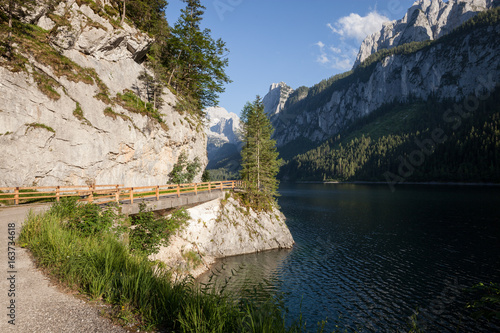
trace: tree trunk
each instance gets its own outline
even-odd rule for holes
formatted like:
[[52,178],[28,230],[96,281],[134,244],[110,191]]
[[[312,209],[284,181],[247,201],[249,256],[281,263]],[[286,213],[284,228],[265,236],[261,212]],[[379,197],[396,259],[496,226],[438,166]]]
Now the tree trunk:
[[126,14],[126,0],[123,0],[123,5],[122,16],[120,25],[123,25]]
[[14,0],[9,0],[8,15],[9,16],[8,27],[7,47],[7,57],[10,59],[12,56],[12,37],[13,15],[14,7],[15,5]]

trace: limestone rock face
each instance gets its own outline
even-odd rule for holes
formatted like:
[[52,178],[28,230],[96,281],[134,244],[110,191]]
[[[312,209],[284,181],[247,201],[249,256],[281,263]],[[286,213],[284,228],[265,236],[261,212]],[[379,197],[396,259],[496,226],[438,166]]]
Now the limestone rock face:
[[[85,69],[94,70],[100,80],[80,81],[58,74],[56,70],[39,62],[29,54],[24,54],[29,60],[26,71],[12,72],[0,64],[0,167],[0,186],[38,186],[102,184],[122,184],[129,186],[168,184],[168,175],[182,152],[186,151],[189,161],[198,156],[203,168],[207,164],[206,149],[206,136],[199,121],[185,114],[181,116],[173,107],[178,99],[166,88],[163,96],[164,104],[159,110],[164,124],[148,116],[130,111],[114,100],[117,94],[129,89],[145,100],[145,90],[138,78],[146,69],[140,62],[152,40],[148,36],[126,24],[122,27],[115,27],[106,19],[98,15],[86,4],[79,5],[75,0],[61,1],[55,11],[55,15],[64,13],[69,25],[58,25],[42,10],[38,10],[33,20],[45,29],[52,29],[50,43],[65,57]],[[59,97],[50,97],[40,89],[35,77],[39,74],[56,82],[53,89]],[[105,102],[99,96],[103,84],[107,88],[110,101]],[[194,180],[201,180],[201,170]]]
[[[192,219],[188,220],[188,225],[171,240],[169,246],[161,248],[159,253],[150,258],[165,261],[171,267],[182,266],[195,275],[202,274],[215,259],[230,256],[258,252],[272,249],[291,248],[295,242],[286,224],[284,215],[276,208],[271,212],[256,212],[252,210],[247,212],[246,208],[241,207],[235,199],[230,197],[226,199],[218,199],[187,209]],[[190,262],[186,258],[186,252],[193,252],[201,255],[202,263],[197,267],[189,267]]]
[[264,109],[265,113],[272,116],[280,112],[284,107],[286,101],[290,95],[293,91],[293,89],[283,82],[278,83],[274,83],[270,85],[269,92],[263,97]]
[[[288,102],[286,108],[272,118],[275,129],[274,137],[278,146],[283,146],[291,142],[305,138],[315,142],[320,142],[336,135],[346,128],[355,120],[367,115],[387,103],[396,102],[406,103],[411,99],[426,100],[431,95],[441,100],[446,99],[459,101],[468,96],[480,96],[485,90],[492,91],[500,80],[500,44],[496,42],[500,37],[500,25],[479,27],[467,32],[461,33],[458,37],[438,40],[429,46],[412,53],[391,55],[365,68],[356,68],[350,76],[340,80],[317,95],[310,95],[292,104]],[[444,13],[445,9],[450,10],[462,2],[450,0],[444,8],[439,0],[417,2],[420,4],[428,4],[428,8],[441,8],[440,13]],[[386,30],[388,36],[399,36],[404,33]],[[409,10],[418,18],[421,13],[420,9]],[[422,30],[435,32],[439,30],[434,25],[429,29]],[[479,6],[482,2],[468,1]]]
[[447,2],[440,0],[417,0],[402,19],[384,23],[381,30],[365,38],[361,45],[354,67],[356,67],[365,60],[372,54],[382,49],[388,49],[411,42],[417,41],[434,40],[447,34],[478,13],[493,7],[493,0],[451,0]]
[[240,132],[241,126],[239,117],[235,113],[229,112],[225,109],[221,107],[210,107],[206,109],[206,117],[205,132],[207,136],[207,153],[209,162],[207,168],[215,168],[219,162],[231,158],[241,150],[241,145]]

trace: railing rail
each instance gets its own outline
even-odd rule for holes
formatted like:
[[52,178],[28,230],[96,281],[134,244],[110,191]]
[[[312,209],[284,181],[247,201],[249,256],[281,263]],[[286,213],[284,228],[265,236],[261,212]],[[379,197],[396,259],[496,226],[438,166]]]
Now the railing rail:
[[227,181],[221,181],[197,183],[157,185],[150,186],[130,187],[124,187],[124,185],[115,184],[109,185],[75,186],[41,186],[19,187],[0,187],[0,201],[13,201],[15,205],[32,200],[49,199],[58,201],[62,198],[67,197],[80,197],[79,201],[104,203],[128,200],[133,203],[134,199],[153,198],[159,200],[161,196],[170,195],[175,195],[180,198],[181,194],[194,193],[196,195],[201,192],[208,191],[235,189],[241,186],[241,181],[237,180],[229,180]]

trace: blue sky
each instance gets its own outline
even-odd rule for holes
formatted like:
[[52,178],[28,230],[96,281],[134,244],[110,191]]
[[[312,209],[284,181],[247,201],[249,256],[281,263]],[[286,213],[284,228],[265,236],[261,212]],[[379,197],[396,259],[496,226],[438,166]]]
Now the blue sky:
[[[221,38],[225,41],[230,51],[227,72],[233,82],[225,86],[226,90],[219,98],[220,106],[239,115],[245,103],[254,100],[256,95],[265,96],[271,83],[283,81],[294,89],[300,86],[311,86],[338,73],[344,72],[351,68],[362,40],[367,34],[380,29],[383,21],[401,19],[415,0],[391,0],[383,1],[355,0],[345,1],[323,0],[210,0],[202,2],[206,9],[203,20],[203,28],[209,28],[213,39]],[[166,15],[170,25],[174,25],[184,5],[180,0],[169,0]]]

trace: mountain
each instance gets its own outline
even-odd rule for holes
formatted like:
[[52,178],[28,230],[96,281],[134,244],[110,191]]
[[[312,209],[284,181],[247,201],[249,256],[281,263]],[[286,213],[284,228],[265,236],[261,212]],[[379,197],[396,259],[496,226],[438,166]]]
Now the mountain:
[[239,153],[241,149],[241,141],[239,137],[240,125],[240,118],[234,113],[232,113],[221,107],[210,107],[205,110],[206,114],[206,119],[205,132],[207,136],[207,147],[208,161],[207,169],[212,169],[225,168],[233,172],[237,171],[239,162]]
[[362,43],[354,65],[356,67],[371,55],[382,49],[390,49],[407,43],[434,40],[443,36],[449,33],[480,12],[493,7],[493,0],[451,0],[447,2],[440,0],[419,0],[415,2],[402,19],[384,23],[381,30],[365,38]]
[[[500,44],[496,42],[500,37],[500,27],[498,23],[498,7],[482,13],[452,32],[438,39],[407,43],[390,49],[383,49],[373,54],[351,71],[324,80],[311,88],[300,87],[291,94],[280,112],[272,117],[278,147],[291,157],[345,130],[357,120],[366,116],[385,105],[395,102],[405,103],[414,100],[426,100],[431,96],[439,100],[451,99],[458,101],[470,95],[479,95],[483,89],[492,89],[500,77],[500,68],[499,64]],[[409,15],[417,10],[414,5],[409,11]]]
[[[147,103],[149,87],[141,78],[150,71],[143,63],[153,40],[149,35],[135,28],[129,20],[120,25],[119,9],[109,2],[105,5],[87,1],[58,1],[52,11],[47,1],[39,1],[32,12],[16,14],[21,21],[15,20],[12,41],[13,56],[8,56],[5,46],[8,29],[6,17],[0,9],[0,120],[0,186],[115,184],[137,186],[169,183],[168,176],[181,153],[185,152],[191,161],[198,157],[202,167],[207,164],[206,137],[200,133],[201,121],[194,116],[175,110],[178,99],[167,88],[162,96],[164,103],[161,107]],[[201,170],[195,179],[201,180]]]
[[263,100],[264,108],[265,113],[271,116],[279,113],[283,108],[287,100],[291,93],[293,93],[293,89],[291,88],[283,82],[275,83],[271,84],[268,93],[264,96]]

